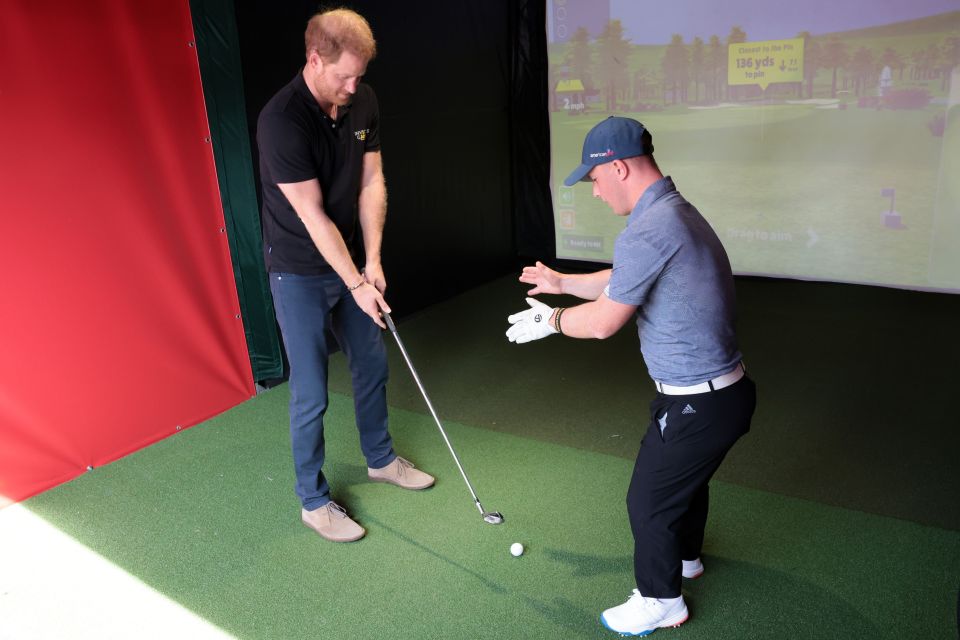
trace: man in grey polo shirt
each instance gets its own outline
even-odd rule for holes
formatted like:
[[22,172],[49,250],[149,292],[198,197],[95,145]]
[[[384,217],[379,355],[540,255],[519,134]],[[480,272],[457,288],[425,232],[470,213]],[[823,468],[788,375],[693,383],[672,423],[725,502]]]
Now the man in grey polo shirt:
[[584,141],[581,163],[564,182],[569,187],[580,181],[592,181],[593,195],[603,200],[616,215],[628,216],[626,227],[616,239],[612,269],[586,274],[561,274],[540,263],[524,269],[519,281],[536,286],[528,294],[569,294],[589,301],[570,308],[554,308],[527,297],[530,308],[510,316],[507,336],[512,342],[523,343],[557,334],[575,338],[607,338],[636,317],[642,355],[658,393],[651,404],[649,427],[641,443],[627,497],[628,511],[635,542],[634,569],[637,587],[625,603],[602,612],[601,622],[620,634],[645,635],[660,627],[680,626],[689,615],[681,593],[681,578],[697,578],[703,571],[701,553],[708,508],[708,483],[731,447],[749,428],[756,403],[756,386],[745,374],[734,328],[735,294],[731,266],[721,242],[702,215],[679,194],[670,177],[664,177],[653,157],[652,137],[642,124],[632,119],[611,116],[591,129]]

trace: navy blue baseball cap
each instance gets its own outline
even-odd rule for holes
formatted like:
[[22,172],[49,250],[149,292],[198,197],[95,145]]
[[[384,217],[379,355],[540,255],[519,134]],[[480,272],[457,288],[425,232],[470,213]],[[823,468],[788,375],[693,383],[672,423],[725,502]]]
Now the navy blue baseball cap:
[[565,179],[564,184],[569,187],[580,181],[587,180],[586,176],[594,167],[615,160],[653,153],[652,136],[640,122],[630,118],[611,116],[593,127],[586,136],[583,144],[581,164]]

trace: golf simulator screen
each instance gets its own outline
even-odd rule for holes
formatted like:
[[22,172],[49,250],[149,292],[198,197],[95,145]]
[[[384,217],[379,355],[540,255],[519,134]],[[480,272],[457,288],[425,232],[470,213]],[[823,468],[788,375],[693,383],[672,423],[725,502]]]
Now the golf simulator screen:
[[960,293],[960,6],[956,0],[830,1],[684,0],[656,4],[631,0],[550,0],[547,13],[552,180],[557,257],[598,262],[612,262],[614,240],[627,221],[592,196],[590,182],[566,188],[562,181],[579,162],[583,138],[591,127],[611,114],[640,120],[652,133],[656,158],[665,175],[672,176],[680,192],[700,210],[722,240],[737,274],[869,284]]

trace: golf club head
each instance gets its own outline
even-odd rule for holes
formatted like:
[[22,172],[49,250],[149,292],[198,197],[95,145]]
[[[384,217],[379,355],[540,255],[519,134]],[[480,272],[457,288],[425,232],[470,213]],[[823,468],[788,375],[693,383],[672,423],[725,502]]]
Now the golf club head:
[[483,513],[483,518],[485,522],[492,524],[502,524],[504,521],[504,517],[498,512],[494,512],[492,511]]

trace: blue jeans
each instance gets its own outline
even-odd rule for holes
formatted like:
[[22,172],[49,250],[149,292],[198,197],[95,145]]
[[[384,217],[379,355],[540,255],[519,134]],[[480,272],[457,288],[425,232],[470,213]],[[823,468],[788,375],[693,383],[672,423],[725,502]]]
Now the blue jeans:
[[332,333],[346,355],[352,379],[357,427],[359,432],[361,449],[369,467],[380,468],[392,462],[395,457],[387,422],[386,385],[388,374],[386,350],[379,327],[358,307],[346,286],[335,273],[313,276],[284,273],[269,273],[269,279],[277,317],[290,366],[290,432],[296,479],[296,490],[304,509],[315,510],[330,502],[329,486],[322,470],[325,456],[324,415],[328,405],[328,332]]

